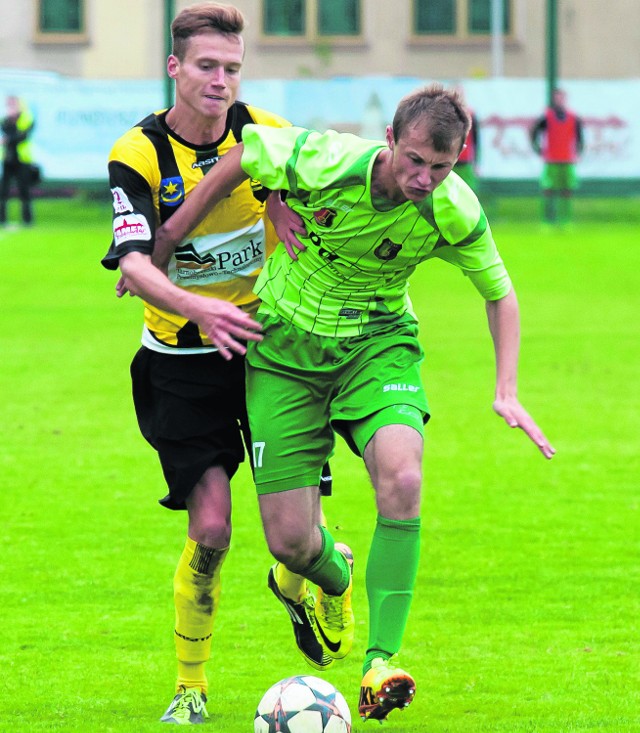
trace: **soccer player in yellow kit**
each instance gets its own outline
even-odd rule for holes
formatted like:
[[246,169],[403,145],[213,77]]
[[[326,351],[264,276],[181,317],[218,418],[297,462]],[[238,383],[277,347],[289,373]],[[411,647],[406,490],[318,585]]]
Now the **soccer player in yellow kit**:
[[[178,664],[176,694],[162,720],[169,723],[190,724],[205,722],[208,684],[205,665],[210,656],[213,622],[220,594],[220,572],[231,538],[231,480],[244,456],[244,445],[249,439],[245,400],[244,341],[260,338],[254,317],[259,301],[252,289],[276,235],[265,213],[265,193],[257,181],[245,181],[186,236],[166,275],[151,264],[157,227],[176,213],[200,179],[240,141],[247,122],[279,127],[290,125],[279,116],[237,101],[244,51],[242,14],[232,6],[204,2],[181,11],[172,23],[173,52],[168,59],[168,75],[175,80],[175,106],[149,115],[115,142],[109,161],[109,175],[113,201],[113,239],[102,265],[122,272],[118,290],[140,296],[145,302],[142,344],[131,365],[134,405],[142,434],[157,451],[169,491],[159,503],[170,509],[188,511],[188,536],[173,579],[176,614],[175,641]],[[330,663],[311,629],[313,601],[304,579],[278,568],[281,585],[299,611],[294,629],[301,650],[318,669]]]

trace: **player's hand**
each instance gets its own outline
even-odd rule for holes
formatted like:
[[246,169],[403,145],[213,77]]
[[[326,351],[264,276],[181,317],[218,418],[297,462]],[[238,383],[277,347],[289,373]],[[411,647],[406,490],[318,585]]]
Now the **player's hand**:
[[121,298],[128,293],[132,297],[134,297],[134,293],[130,289],[128,285],[124,276],[121,276],[116,284],[115,288],[117,297]]
[[212,298],[199,298],[200,312],[193,318],[210,339],[213,345],[217,347],[222,357],[227,360],[231,359],[234,352],[241,355],[246,354],[246,347],[242,341],[260,341],[263,337],[260,333],[261,325],[238,307],[229,302]]
[[287,205],[280,197],[279,192],[274,192],[268,197],[266,207],[269,218],[273,224],[280,241],[282,241],[289,256],[294,260],[298,259],[297,251],[303,251],[307,248],[298,238],[297,234],[306,235],[306,228],[302,218]]
[[496,399],[493,404],[494,411],[503,418],[509,427],[522,429],[535,444],[546,459],[551,459],[556,451],[551,445],[541,430],[533,419],[516,398]]

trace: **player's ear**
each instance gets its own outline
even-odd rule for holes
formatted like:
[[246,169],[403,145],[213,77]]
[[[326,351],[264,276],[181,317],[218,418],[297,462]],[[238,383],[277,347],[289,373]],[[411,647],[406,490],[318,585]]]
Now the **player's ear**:
[[167,60],[167,72],[170,78],[175,79],[178,73],[180,64],[179,59],[175,55],[171,54]]
[[391,125],[387,125],[386,130],[386,141],[388,146],[390,150],[393,150],[394,144],[394,142],[393,129]]

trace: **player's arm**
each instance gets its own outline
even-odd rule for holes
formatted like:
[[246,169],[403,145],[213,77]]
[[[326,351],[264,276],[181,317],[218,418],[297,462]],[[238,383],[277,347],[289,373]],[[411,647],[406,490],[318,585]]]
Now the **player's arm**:
[[580,118],[576,118],[576,148],[578,155],[582,154],[584,150],[584,126],[582,121]]
[[520,343],[520,329],[519,308],[515,292],[512,287],[507,295],[497,300],[489,300],[486,305],[489,326],[494,346],[496,362],[496,386],[493,407],[494,411],[503,418],[510,427],[522,429],[537,446],[546,459],[551,459],[555,451],[541,430],[519,401],[517,395],[517,374]]
[[230,359],[233,351],[242,354],[247,350],[238,340],[255,340],[261,338],[256,332],[261,327],[239,308],[228,302],[200,296],[178,287],[163,273],[152,265],[151,259],[156,231],[153,198],[149,182],[139,171],[115,159],[109,162],[109,177],[113,199],[113,239],[107,254],[101,262],[108,269],[115,270],[119,268],[122,274],[122,281],[119,285],[118,294],[128,291],[155,306],[179,315],[198,324],[224,358]]
[[211,169],[191,192],[179,208],[156,232],[152,261],[158,268],[165,270],[176,247],[203,219],[209,210],[226,197],[249,176],[243,170],[240,164],[244,145],[240,143],[229,150]]
[[546,119],[543,115],[535,121],[530,130],[530,140],[534,151],[539,155],[542,153],[541,143],[540,139],[542,134],[546,128]]
[[152,264],[150,256],[138,251],[133,251],[120,258],[120,267],[126,286],[131,293],[162,309],[182,316],[190,321],[198,324],[227,361],[232,357],[231,351],[242,354],[247,351],[241,341],[262,339],[258,332],[261,326],[246,313],[232,303],[222,300],[194,294],[173,284],[166,275]]

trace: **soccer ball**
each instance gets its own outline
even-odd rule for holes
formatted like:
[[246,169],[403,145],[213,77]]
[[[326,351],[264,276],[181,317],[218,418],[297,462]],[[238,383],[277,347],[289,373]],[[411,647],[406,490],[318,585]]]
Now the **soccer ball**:
[[351,733],[351,716],[345,697],[328,681],[309,675],[288,677],[276,683],[266,691],[257,708],[254,720],[254,733]]

